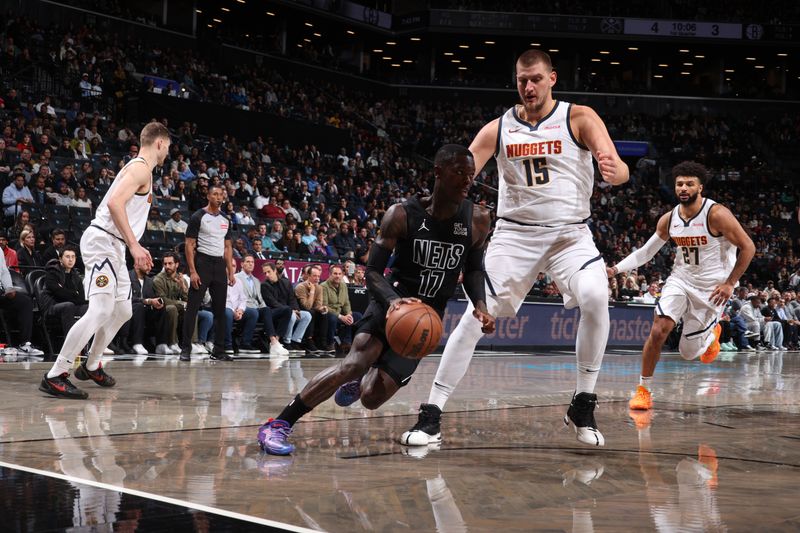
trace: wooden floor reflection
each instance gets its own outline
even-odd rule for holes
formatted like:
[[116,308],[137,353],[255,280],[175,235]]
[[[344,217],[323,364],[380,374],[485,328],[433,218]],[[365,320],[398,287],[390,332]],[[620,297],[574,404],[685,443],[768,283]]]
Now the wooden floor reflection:
[[[170,359],[112,361],[107,368],[119,380],[116,389],[91,388],[88,401],[62,401],[43,396],[35,387],[49,364],[30,362],[0,364],[3,385],[0,412],[0,462],[67,476],[76,488],[74,506],[63,506],[73,526],[112,523],[120,519],[120,496],[108,487],[139,491],[196,505],[311,529],[334,531],[560,531],[797,530],[800,526],[797,504],[800,473],[800,354],[775,352],[728,355],[710,367],[665,355],[656,378],[656,408],[653,415],[630,416],[626,402],[639,377],[638,353],[607,354],[598,384],[601,403],[595,416],[608,444],[602,449],[583,448],[561,421],[574,385],[575,363],[572,355],[477,357],[446,410],[441,449],[407,449],[394,440],[415,422],[418,403],[425,400],[439,358],[424,360],[413,380],[392,401],[376,412],[326,402],[297,425],[292,441],[299,447],[292,457],[263,456],[254,441],[258,425],[278,411],[316,373],[332,361],[251,359],[225,363],[198,361],[189,365]],[[31,509],[47,507],[47,491],[25,498]]]

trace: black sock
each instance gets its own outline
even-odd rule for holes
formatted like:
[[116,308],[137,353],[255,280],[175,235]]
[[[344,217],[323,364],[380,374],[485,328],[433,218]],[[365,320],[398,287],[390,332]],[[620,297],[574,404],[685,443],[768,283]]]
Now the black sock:
[[287,422],[291,427],[304,415],[312,410],[312,408],[308,407],[301,399],[298,393],[293,400],[287,405],[277,418],[277,419]]

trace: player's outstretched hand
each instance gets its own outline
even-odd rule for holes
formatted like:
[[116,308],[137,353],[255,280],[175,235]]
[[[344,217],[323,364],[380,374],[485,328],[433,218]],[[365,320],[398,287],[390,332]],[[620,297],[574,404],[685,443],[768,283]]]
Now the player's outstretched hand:
[[482,332],[486,334],[494,333],[495,327],[495,317],[485,312],[481,311],[477,309],[473,309],[473,316],[477,319],[482,322]]
[[148,272],[153,268],[153,260],[149,251],[137,243],[138,244],[130,249],[131,256],[133,257],[135,266],[140,268]]
[[395,300],[390,304],[386,314],[386,318],[395,310],[399,308],[403,304],[415,303],[419,303],[422,301],[418,298],[412,297],[406,298],[400,298]]
[[727,283],[723,283],[716,286],[709,299],[709,301],[718,306],[725,304],[730,298],[733,292],[734,288],[732,284]]
[[608,265],[606,268],[607,273],[607,277],[610,279],[614,278],[616,275],[616,273],[614,267],[609,267]]
[[611,154],[598,151],[596,155],[599,170],[605,181],[612,182],[616,176],[617,168],[617,163]]

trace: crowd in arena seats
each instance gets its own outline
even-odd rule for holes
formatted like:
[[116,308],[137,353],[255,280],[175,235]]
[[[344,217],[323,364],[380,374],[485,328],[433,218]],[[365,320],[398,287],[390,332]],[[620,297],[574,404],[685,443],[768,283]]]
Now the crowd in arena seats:
[[[87,28],[67,33],[44,32],[28,20],[17,27],[45,35],[42,43],[60,43],[48,56],[63,75],[89,70],[94,80],[101,69],[122,70],[117,83],[104,87],[104,98],[64,97],[7,85],[1,93],[0,178],[6,239],[0,241],[8,268],[26,273],[36,268],[69,273],[83,269],[79,258],[67,271],[64,257],[68,242],[75,246],[118,169],[138,153],[136,133],[142,125],[123,122],[115,93],[129,89],[133,72],[160,73],[191,83],[195,93],[243,107],[233,96],[244,88],[250,109],[353,130],[354,143],[335,154],[323,154],[313,145],[287,147],[276,136],[241,140],[232,136],[208,137],[193,124],[169,124],[174,140],[166,164],[154,175],[155,200],[143,242],[157,259],[159,271],[165,258],[178,266],[171,274],[157,273],[150,294],[144,273],[131,272],[141,287],[140,303],[145,316],[166,315],[164,330],[148,331],[160,353],[174,353],[182,301],[179,284],[180,250],[189,214],[204,205],[208,185],[221,184],[227,197],[224,210],[237,226],[233,252],[239,261],[252,254],[258,259],[294,258],[315,262],[364,264],[386,208],[408,196],[429,191],[434,181],[429,163],[410,154],[431,155],[437,146],[450,142],[467,145],[482,123],[500,114],[502,109],[453,99],[447,102],[378,97],[366,90],[354,91],[332,83],[305,84],[288,74],[235,66],[226,86],[187,51],[146,51],[133,47],[121,62],[110,61],[116,46]],[[632,183],[613,189],[597,180],[590,227],[607,262],[615,262],[649,239],[658,217],[676,203],[670,184],[663,184],[659,175],[677,161],[691,158],[707,164],[713,176],[706,193],[731,208],[752,234],[758,253],[741,283],[754,292],[766,289],[770,281],[781,292],[798,289],[800,261],[793,252],[798,243],[796,180],[759,149],[758,137],[774,139],[773,146],[788,150],[800,131],[800,119],[789,114],[771,122],[745,116],[696,116],[674,112],[666,115],[630,114],[605,117],[612,137],[651,142],[654,158],[632,165]],[[328,351],[332,321],[304,279],[301,298],[280,286],[278,304],[292,308],[290,324],[275,335],[284,346],[307,344],[309,334],[316,339],[315,351]],[[651,264],[640,268],[632,279],[612,279],[610,297],[615,300],[649,301],[669,273],[674,254],[666,247]],[[472,191],[472,199],[490,207],[496,206],[496,186],[496,172],[487,170]],[[532,293],[545,297],[559,297],[553,282],[540,275]],[[132,323],[119,344],[143,345],[140,323]],[[207,343],[211,326],[201,313],[195,344]],[[81,302],[65,299],[77,308],[64,314],[41,307],[59,321],[79,314]],[[349,281],[363,284],[363,270],[344,266]],[[3,43],[21,43],[5,33]],[[7,56],[0,67],[8,72]]]

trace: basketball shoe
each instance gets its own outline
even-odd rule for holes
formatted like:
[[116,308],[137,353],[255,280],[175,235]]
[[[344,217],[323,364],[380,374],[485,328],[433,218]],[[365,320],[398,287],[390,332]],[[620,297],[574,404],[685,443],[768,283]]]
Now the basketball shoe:
[[722,329],[720,324],[717,324],[714,329],[714,340],[704,353],[701,356],[701,362],[705,364],[709,364],[713,362],[717,357],[720,351],[721,347],[719,341]]
[[407,446],[426,446],[433,443],[441,442],[442,438],[440,429],[441,415],[442,413],[438,406],[431,404],[421,404],[417,423],[410,430],[403,433],[399,440],[400,444]]
[[103,387],[112,387],[116,384],[116,380],[105,372],[102,367],[102,362],[96,371],[90,371],[86,366],[86,359],[81,364],[75,371],[74,376],[78,379],[83,381],[90,380]]
[[563,422],[568,426],[571,422],[574,427],[578,441],[585,444],[596,446],[604,446],[604,438],[597,428],[594,416],[594,412],[597,402],[597,394],[583,392],[578,394],[574,394],[566,415]]
[[295,450],[295,446],[287,442],[287,438],[291,434],[292,430],[291,426],[283,420],[271,419],[268,422],[260,427],[257,438],[260,446],[263,451],[271,455],[289,455]]
[[38,390],[57,397],[61,397],[73,399],[84,399],[88,398],[88,393],[78,388],[69,381],[69,374],[65,372],[60,375],[49,379],[45,373]]
[[336,391],[334,398],[336,404],[343,407],[346,407],[352,404],[361,397],[360,379],[343,384]]
[[639,385],[634,395],[629,402],[629,408],[633,410],[648,410],[652,408],[652,399],[650,391],[646,387]]

